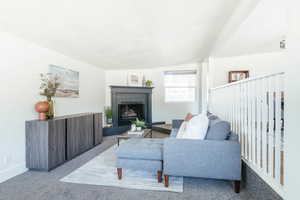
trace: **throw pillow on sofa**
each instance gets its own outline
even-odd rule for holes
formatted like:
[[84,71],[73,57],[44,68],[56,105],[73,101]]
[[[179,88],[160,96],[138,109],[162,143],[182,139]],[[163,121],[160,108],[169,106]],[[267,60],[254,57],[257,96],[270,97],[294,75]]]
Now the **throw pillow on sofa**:
[[188,121],[183,122],[180,128],[178,133],[177,138],[192,139],[198,139],[203,140],[205,139],[208,127],[209,121],[206,115],[202,114],[200,114],[195,116],[194,116]]
[[207,140],[226,140],[228,137],[230,133],[231,129],[230,123],[229,122],[218,119],[214,119],[216,120],[210,120],[210,121],[206,137]]
[[195,116],[189,121],[189,125],[187,131],[187,137],[185,138],[193,139],[197,139],[204,140],[206,136],[208,128],[209,122],[209,121],[208,117],[204,114],[200,114]]
[[196,115],[192,115],[191,113],[188,113],[185,118],[183,122],[181,124],[177,133],[176,138],[184,138],[184,135],[186,135],[186,131],[188,126],[189,126],[188,121],[189,121]]
[[189,124],[188,125],[188,121],[192,119],[192,118],[195,116],[190,113],[188,113],[185,118],[183,122],[181,124],[179,128],[178,132],[176,136],[176,138],[184,138],[184,136],[186,133],[187,128]]

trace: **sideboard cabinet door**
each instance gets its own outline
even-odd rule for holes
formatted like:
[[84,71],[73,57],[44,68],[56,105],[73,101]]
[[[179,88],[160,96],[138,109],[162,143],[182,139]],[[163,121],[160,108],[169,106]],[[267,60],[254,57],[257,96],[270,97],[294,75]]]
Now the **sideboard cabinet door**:
[[60,120],[55,120],[49,121],[49,169],[52,169],[60,165],[66,161],[66,122],[65,118]]
[[93,147],[93,115],[91,114],[92,115],[87,115],[69,118],[67,120],[67,159],[69,160],[80,154]]
[[103,138],[103,127],[102,123],[103,125],[102,113],[95,113],[94,116],[94,145],[97,145],[101,143]]

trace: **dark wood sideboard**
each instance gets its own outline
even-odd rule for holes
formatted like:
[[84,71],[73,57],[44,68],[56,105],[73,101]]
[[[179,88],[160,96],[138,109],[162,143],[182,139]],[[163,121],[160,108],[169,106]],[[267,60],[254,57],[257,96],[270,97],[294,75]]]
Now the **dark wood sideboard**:
[[26,121],[26,166],[28,169],[49,171],[58,166],[101,143],[103,138],[102,119],[102,113],[83,113],[85,114],[80,114],[64,116],[45,121],[37,120]]

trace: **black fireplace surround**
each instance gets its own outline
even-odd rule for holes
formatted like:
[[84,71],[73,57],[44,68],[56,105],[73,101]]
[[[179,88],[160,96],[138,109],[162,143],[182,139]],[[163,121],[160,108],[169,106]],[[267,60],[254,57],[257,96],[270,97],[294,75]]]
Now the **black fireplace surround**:
[[113,118],[112,123],[113,121],[113,127],[126,127],[130,126],[132,121],[136,120],[137,118],[146,122],[146,124],[152,124],[152,87],[142,87],[120,86],[110,86],[111,90],[111,98],[112,114]]

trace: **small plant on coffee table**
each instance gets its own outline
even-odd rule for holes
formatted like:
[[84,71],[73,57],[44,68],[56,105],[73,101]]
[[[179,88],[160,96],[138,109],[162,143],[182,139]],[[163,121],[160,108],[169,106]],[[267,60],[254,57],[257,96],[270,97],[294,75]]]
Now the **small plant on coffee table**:
[[131,123],[136,125],[136,127],[146,128],[146,124],[145,121],[140,121],[137,117],[135,121],[131,121],[133,122]]

